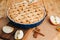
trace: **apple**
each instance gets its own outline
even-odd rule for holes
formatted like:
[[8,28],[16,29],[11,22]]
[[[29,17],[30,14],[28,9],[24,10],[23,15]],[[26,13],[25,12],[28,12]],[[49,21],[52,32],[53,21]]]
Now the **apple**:
[[57,25],[59,25],[60,23],[60,18],[56,16],[50,16],[50,20],[52,24]]
[[15,39],[17,40],[22,39],[24,34],[22,30],[17,30],[15,34]]
[[13,28],[9,26],[4,26],[3,29],[2,29],[4,33],[10,33],[14,31],[14,28]]

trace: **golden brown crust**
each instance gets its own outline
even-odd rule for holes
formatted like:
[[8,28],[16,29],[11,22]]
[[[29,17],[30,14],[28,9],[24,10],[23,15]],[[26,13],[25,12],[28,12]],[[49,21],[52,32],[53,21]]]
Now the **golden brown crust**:
[[[38,2],[30,4],[24,3],[13,5],[14,6],[10,8],[9,11],[9,16],[16,22],[26,24],[31,24],[37,22],[43,18],[44,14],[43,10],[44,12],[43,8],[41,8],[39,3]],[[26,4],[27,4],[27,5],[26,6]]]

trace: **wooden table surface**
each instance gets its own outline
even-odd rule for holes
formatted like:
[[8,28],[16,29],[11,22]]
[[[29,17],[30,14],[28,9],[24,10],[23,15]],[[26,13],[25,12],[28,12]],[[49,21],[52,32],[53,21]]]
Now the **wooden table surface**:
[[38,38],[34,39],[36,38],[33,38],[32,34],[33,36],[33,31],[31,29],[31,31],[27,37],[26,36],[24,40],[53,40],[56,36],[58,33],[56,30],[56,27],[58,27],[53,25],[49,22],[49,18],[52,14],[53,15],[60,17],[60,0],[43,0],[46,10],[46,11],[48,14],[48,15],[44,21],[40,26],[38,26],[41,30],[41,34],[42,32],[45,36],[46,37],[38,36]]
[[[47,17],[45,19],[42,24],[37,27],[40,28],[42,30],[40,32],[43,33],[46,36],[42,37],[40,34],[37,38],[35,38],[33,37],[33,30],[35,28],[29,29],[24,36],[22,40],[53,40],[55,36],[58,34],[58,31],[56,31],[56,28],[57,26],[52,25],[49,21],[49,18],[51,15],[54,15],[60,17],[60,0],[43,0],[43,2],[42,3],[43,3],[46,9],[46,12],[48,14]],[[1,9],[1,7],[0,7],[0,15],[2,15],[4,18],[0,19],[0,37],[2,37],[2,38],[10,38],[10,40],[15,40],[13,39],[14,36],[13,35],[11,36],[11,34],[6,34],[2,32],[2,27],[7,24],[10,21],[6,18],[6,9],[5,8],[6,7],[5,5],[6,5],[6,1],[4,1],[4,3],[2,2],[3,5],[1,6],[4,7]],[[8,4],[11,5],[9,4],[10,0],[9,1]],[[1,10],[3,11],[2,13]],[[7,35],[9,35],[8,37]],[[12,37],[11,39],[10,37]],[[4,10],[3,9],[4,8]],[[18,1],[19,2],[19,1]],[[41,3],[41,2],[40,2]],[[1,3],[0,4],[1,4]],[[4,5],[5,4],[5,5]]]

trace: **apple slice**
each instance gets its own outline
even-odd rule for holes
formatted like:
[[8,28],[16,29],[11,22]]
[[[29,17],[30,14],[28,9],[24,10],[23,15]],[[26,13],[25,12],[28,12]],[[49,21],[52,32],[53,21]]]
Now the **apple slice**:
[[24,34],[22,30],[17,30],[14,37],[15,37],[16,40],[22,39]]
[[56,16],[50,16],[50,20],[52,24],[57,25],[59,25],[60,23],[60,18]]
[[60,32],[60,26],[55,29]]
[[10,33],[14,31],[14,28],[13,28],[9,26],[4,26],[3,29],[2,29],[4,33]]

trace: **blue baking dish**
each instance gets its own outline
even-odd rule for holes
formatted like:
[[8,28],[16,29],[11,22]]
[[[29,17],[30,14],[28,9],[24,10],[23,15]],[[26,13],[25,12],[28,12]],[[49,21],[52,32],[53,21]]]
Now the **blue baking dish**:
[[46,16],[45,14],[44,18],[41,18],[43,19],[35,23],[31,24],[23,24],[17,23],[12,20],[8,17],[8,18],[10,22],[10,24],[15,25],[13,26],[18,27],[23,29],[27,29],[39,26],[44,20]]
[[39,26],[44,20],[47,15],[45,11],[44,13],[44,17],[39,21],[35,23],[31,24],[21,24],[13,21],[8,15],[8,14],[7,12],[7,16],[10,22],[10,24],[15,25],[13,26],[18,27],[23,29],[27,29]]

